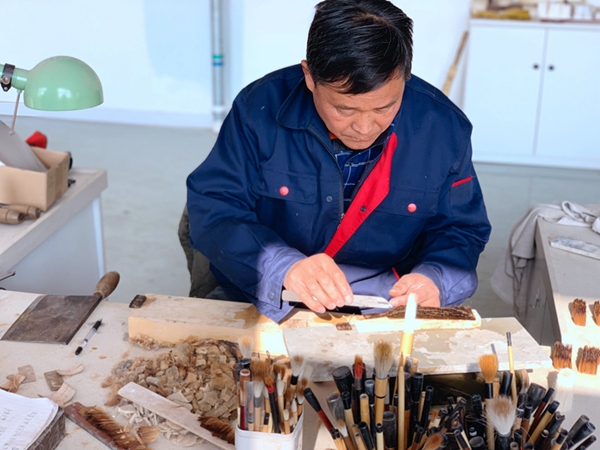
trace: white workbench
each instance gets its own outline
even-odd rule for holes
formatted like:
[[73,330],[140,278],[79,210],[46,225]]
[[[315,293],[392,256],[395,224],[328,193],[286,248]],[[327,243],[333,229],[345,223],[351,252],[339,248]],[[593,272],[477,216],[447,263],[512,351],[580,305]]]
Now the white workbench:
[[[553,238],[562,236],[600,245],[600,235],[588,228],[572,226],[558,225],[538,218],[536,237],[536,265],[543,276],[534,281],[533,290],[542,292],[537,307],[545,309],[543,324],[545,340],[544,344],[552,345],[556,340],[573,346],[573,352],[586,345],[600,347],[600,328],[593,320],[590,308],[595,301],[600,301],[600,260],[576,254],[549,246]],[[570,310],[571,304],[576,297],[585,300],[588,307],[586,327],[576,326],[571,317]]]
[[[0,380],[4,380],[7,375],[16,373],[19,366],[32,365],[37,378],[35,382],[22,384],[17,393],[29,397],[48,396],[52,394],[43,376],[45,372],[60,369],[69,369],[79,364],[83,364],[85,368],[83,372],[64,379],[77,392],[72,400],[87,406],[102,406],[110,394],[109,390],[101,387],[102,382],[110,375],[113,367],[124,360],[141,356],[154,358],[169,349],[147,350],[128,342],[128,304],[120,302],[103,301],[96,309],[72,340],[69,345],[51,344],[41,344],[0,341]],[[38,295],[35,294],[0,290],[0,338],[16,319]],[[306,404],[304,427],[304,448],[309,450],[333,447],[333,442],[312,409]],[[66,423],[66,435],[58,448],[62,450],[82,449],[91,450],[106,450],[106,446],[67,418]],[[79,356],[75,356],[74,351],[97,319],[102,319],[102,325]],[[150,447],[155,450],[171,450],[177,447],[162,436]],[[323,382],[323,394],[319,394],[319,387],[314,389],[326,410],[325,396],[332,392],[332,387]],[[215,445],[205,442],[189,448],[205,450],[219,449]],[[123,416],[115,419],[125,424]],[[115,408],[105,408],[110,412]]]
[[[17,372],[17,368],[28,364],[32,365],[38,380],[32,383],[22,384],[18,393],[29,397],[46,396],[52,394],[43,377],[44,372],[60,369],[68,369],[80,363],[86,367],[84,371],[65,380],[77,391],[73,400],[88,406],[102,406],[109,395],[108,389],[102,389],[101,384],[111,372],[113,367],[124,360],[141,356],[155,357],[167,350],[149,351],[128,342],[128,318],[130,309],[126,303],[103,301],[67,346],[55,344],[38,344],[0,341],[0,380],[4,380],[6,376]],[[586,414],[596,425],[600,424],[600,410],[597,406],[600,401],[600,385],[598,376],[577,374],[573,411],[566,412],[564,427],[570,427],[581,414]],[[14,321],[38,295],[34,294],[6,291],[0,291],[0,338]],[[333,448],[333,442],[312,409],[306,404],[303,445],[305,450]],[[85,448],[89,450],[104,450],[106,446],[67,419],[67,434],[58,449]],[[103,318],[101,326],[81,355],[75,356],[74,351],[96,320]],[[326,397],[336,389],[332,381],[311,385],[326,412]],[[553,370],[539,369],[530,374],[531,381],[546,387],[548,378]],[[150,446],[155,450],[172,449],[174,445],[162,437]],[[213,444],[204,443],[195,445],[195,449],[216,449]],[[472,340],[475,345],[478,340],[474,329]],[[419,331],[416,333],[428,333],[428,331]]]
[[107,188],[107,174],[105,170],[74,168],[69,173],[69,178],[76,180],[51,208],[34,221],[29,220],[17,225],[0,224],[0,276],[14,271],[17,275],[0,282],[0,287],[16,291],[65,295],[70,294],[82,295],[91,294],[96,284],[105,271],[104,250],[100,196],[103,190]]

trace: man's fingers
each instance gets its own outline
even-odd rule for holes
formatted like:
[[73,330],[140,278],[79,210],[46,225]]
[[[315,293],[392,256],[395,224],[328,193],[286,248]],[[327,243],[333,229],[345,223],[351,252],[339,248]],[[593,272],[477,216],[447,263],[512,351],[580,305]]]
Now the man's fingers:
[[333,309],[337,306],[344,306],[347,298],[352,299],[351,291],[344,274],[334,261],[328,255],[320,254],[309,257],[294,264],[287,273],[284,282],[284,287],[295,292],[305,305],[317,312],[324,312],[323,307]]
[[304,304],[310,309],[314,311],[319,313],[323,313],[326,311],[326,307],[305,290],[301,292],[295,292],[298,296],[302,302]]

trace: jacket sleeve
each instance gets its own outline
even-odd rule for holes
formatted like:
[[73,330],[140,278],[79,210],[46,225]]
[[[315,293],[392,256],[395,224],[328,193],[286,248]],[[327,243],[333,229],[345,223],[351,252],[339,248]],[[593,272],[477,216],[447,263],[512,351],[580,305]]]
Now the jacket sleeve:
[[416,263],[411,272],[422,274],[432,279],[440,291],[441,306],[449,306],[458,304],[474,294],[478,283],[475,271],[479,256],[488,240],[491,230],[486,211],[481,190],[471,160],[471,150],[470,137],[463,146],[462,157],[454,163],[440,194],[437,213],[428,220],[416,244],[413,258]]
[[252,128],[242,98],[238,97],[223,124],[215,145],[206,159],[187,179],[187,205],[190,222],[190,233],[192,245],[208,258],[217,269],[252,300],[264,303],[277,309],[281,308],[281,290],[284,276],[292,264],[306,257],[302,253],[290,247],[272,230],[260,224],[254,212],[257,199],[252,188],[256,183],[258,176],[259,154],[256,137]]

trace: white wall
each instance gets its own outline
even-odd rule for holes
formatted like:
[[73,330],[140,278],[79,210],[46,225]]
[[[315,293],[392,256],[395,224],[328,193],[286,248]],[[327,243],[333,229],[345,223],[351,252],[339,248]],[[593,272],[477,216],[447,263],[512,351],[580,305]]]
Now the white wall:
[[[210,127],[212,96],[211,87],[210,0],[173,0],[169,2],[154,0],[21,0],[3,5],[0,22],[3,38],[11,43],[3,46],[0,61],[28,70],[46,57],[68,55],[82,59],[95,70],[103,83],[105,100],[104,105],[90,110],[52,113],[36,111],[20,106],[19,115],[46,116],[116,122],[174,126]],[[245,85],[269,71],[298,62],[304,57],[307,32],[317,0],[222,0],[224,5],[226,38],[224,56],[228,102]],[[394,0],[414,21],[415,58],[413,72],[441,88],[467,23],[470,0]],[[0,114],[11,114],[16,94],[14,90],[0,94]],[[460,79],[452,96],[460,104]]]

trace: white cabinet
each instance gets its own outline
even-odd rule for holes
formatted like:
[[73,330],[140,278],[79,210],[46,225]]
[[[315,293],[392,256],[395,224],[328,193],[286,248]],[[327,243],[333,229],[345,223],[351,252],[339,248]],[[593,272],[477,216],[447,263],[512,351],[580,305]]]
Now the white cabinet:
[[464,110],[473,124],[473,157],[476,161],[590,168],[600,169],[600,26],[591,24],[561,24],[473,19],[471,23],[465,89]]

